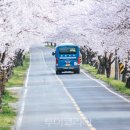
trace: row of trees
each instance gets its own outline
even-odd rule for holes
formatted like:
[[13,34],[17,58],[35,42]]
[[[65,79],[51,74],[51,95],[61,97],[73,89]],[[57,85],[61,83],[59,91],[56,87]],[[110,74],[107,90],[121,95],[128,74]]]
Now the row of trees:
[[[97,0],[93,1],[77,0],[76,1],[72,0],[62,1],[64,0],[60,0],[56,2],[57,10],[57,15],[58,13],[57,20],[58,18],[57,27],[57,31],[53,38],[50,40],[53,42],[58,42],[56,43],[65,42],[70,42],[77,43],[79,46],[83,46],[83,49],[86,56],[86,63],[93,64],[98,68],[98,73],[104,74],[104,72],[109,79],[111,72],[111,66],[115,64],[115,79],[119,79],[119,65],[122,64],[124,65],[124,70],[122,73],[122,81],[129,81],[130,61],[130,42],[129,38],[130,32],[130,1],[128,0],[119,0],[121,1],[113,0]],[[127,82],[126,86],[130,88],[129,82]]]
[[0,13],[1,17],[0,18],[0,33],[1,31],[0,40],[1,44],[9,43],[13,46],[11,49],[18,47],[24,48],[28,48],[32,44],[41,40],[44,41],[50,41],[59,43],[68,41],[77,43],[81,45],[86,45],[95,51],[100,55],[104,55],[104,52],[109,52],[114,53],[115,49],[119,48],[118,52],[118,56],[121,60],[124,59],[129,47],[129,29],[130,25],[129,22],[130,8],[130,4],[129,0],[121,0],[117,2],[117,0],[109,0],[105,1],[97,0],[92,1],[88,0],[46,0],[42,1],[30,0],[26,0],[20,1],[22,0],[10,1],[12,0],[7,1],[1,0]]
[[[117,55],[117,51],[116,49],[114,54],[112,53],[104,52],[104,55],[98,55],[98,53],[94,51],[89,47],[85,45],[84,46],[80,46],[80,51],[82,55],[82,64],[88,64],[96,68],[97,70],[97,74],[107,75],[105,76],[108,78],[109,78],[113,75],[111,75],[112,71],[114,71],[115,79],[116,80],[123,80],[121,81],[126,82],[126,87],[129,88],[130,88],[130,68],[128,64],[128,63],[130,59],[130,53],[127,54],[127,59],[125,59],[125,64],[123,64],[120,60],[120,59]],[[52,46],[54,47],[58,44],[51,42],[46,42],[48,41],[45,42],[48,46]],[[113,70],[110,68],[115,67]]]
[[[120,79],[124,82],[126,82],[126,87],[130,88],[130,70],[128,64],[127,64],[130,59],[129,58],[126,60],[124,65],[121,63],[119,57],[117,57],[116,53],[118,52],[116,51],[115,50],[115,54],[111,53],[104,52],[104,55],[97,55],[97,52],[94,52],[91,48],[84,46],[82,46],[81,49],[82,59],[82,63],[85,64],[89,64],[93,66],[98,70],[97,73],[98,74],[106,74],[107,79],[108,78],[110,78],[112,70],[112,65],[115,66],[114,72],[116,81],[117,80]],[[120,69],[120,65],[122,65],[122,72]],[[130,56],[128,53],[128,57]]]
[[[130,64],[129,58],[130,43],[129,45],[130,25],[130,0],[119,0],[121,1],[113,0],[96,0],[92,1],[88,0],[46,0],[42,1],[30,0],[14,0],[16,1],[9,0],[7,1],[1,0],[0,13],[1,17],[0,18],[0,33],[1,31],[0,40],[0,44],[10,43],[10,53],[13,53],[18,47],[26,49],[32,44],[37,43],[40,41],[49,41],[58,43],[63,42],[71,42],[79,44],[80,46],[84,46],[93,52],[96,57],[92,60],[99,61],[100,65],[98,73],[104,73],[104,69],[107,73],[107,77],[110,77],[110,72],[111,64],[120,60],[120,62],[125,63],[127,67],[126,66],[128,72]],[[108,61],[109,63],[105,65],[105,68],[102,65],[104,61]],[[115,55],[115,50],[116,52],[116,58]]]
[[[126,86],[130,87],[129,79],[130,75],[129,73],[130,71],[130,46],[129,42],[130,28],[130,1],[128,0],[119,0],[121,1],[113,0],[98,0],[92,1],[86,0],[75,0],[77,1],[71,0],[59,0],[55,1],[55,8],[56,6],[55,12],[57,20],[56,25],[57,23],[57,30],[55,34],[49,41],[58,43],[65,42],[70,42],[77,43],[78,45],[83,47],[83,50],[82,55],[83,53],[83,58],[85,58],[85,62],[83,59],[83,62],[88,63],[95,66],[95,67],[99,69],[97,73],[104,74],[109,78],[111,74],[111,68],[114,64],[115,68],[115,79],[119,79],[121,75],[122,76],[121,80],[125,82],[127,81]],[[119,71],[120,64],[123,64],[124,66],[123,72],[119,72],[120,70]]]
[[5,85],[7,81],[8,83],[8,78],[9,80],[14,73],[13,70],[14,67],[21,66],[23,65],[24,51],[25,50],[20,49],[16,49],[13,54],[14,55],[10,55],[9,50],[8,52],[9,48],[8,44],[6,44],[6,45],[3,52],[0,53],[0,111],[1,109],[2,97],[5,93]]

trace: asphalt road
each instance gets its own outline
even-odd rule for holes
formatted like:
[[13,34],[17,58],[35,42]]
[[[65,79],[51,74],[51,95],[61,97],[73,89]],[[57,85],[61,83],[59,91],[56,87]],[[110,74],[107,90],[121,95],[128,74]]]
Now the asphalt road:
[[57,76],[55,73],[55,58],[51,54],[53,50],[49,48],[45,48],[40,45],[38,45],[31,48],[31,64],[28,75],[23,96],[21,103],[21,107],[16,127],[16,130],[130,130],[130,105],[129,101],[112,91],[103,84],[83,72],[79,74],[68,73],[64,73]]

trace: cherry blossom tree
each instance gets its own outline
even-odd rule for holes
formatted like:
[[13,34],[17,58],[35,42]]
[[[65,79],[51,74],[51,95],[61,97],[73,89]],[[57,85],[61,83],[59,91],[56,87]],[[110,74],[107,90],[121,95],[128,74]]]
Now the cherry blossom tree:
[[[129,41],[130,29],[130,0],[119,0],[121,1],[115,0],[46,0],[42,1],[30,0],[0,0],[0,30],[1,34],[0,36],[1,52],[5,50],[5,43],[10,43],[9,52],[12,56],[17,48],[26,49],[28,50],[29,46],[36,43],[48,41],[56,43],[67,42],[72,42],[77,44],[80,46],[87,46],[86,51],[92,50],[90,52],[95,54],[95,57],[91,57],[92,61],[96,59],[99,63],[99,68],[106,69],[107,77],[110,77],[111,64],[115,63],[118,58],[122,63],[127,62],[126,67],[130,65],[129,55],[130,47]],[[117,50],[117,54],[115,57],[115,50]],[[129,69],[127,69],[126,76]],[[100,71],[104,73],[104,70]]]

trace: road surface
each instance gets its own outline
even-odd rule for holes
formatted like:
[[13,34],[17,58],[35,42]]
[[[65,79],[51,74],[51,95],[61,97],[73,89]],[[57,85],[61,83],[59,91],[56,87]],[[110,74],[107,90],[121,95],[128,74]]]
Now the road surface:
[[58,75],[55,74],[55,58],[51,54],[53,49],[43,47],[43,45],[34,46],[30,49],[31,55],[31,63],[24,91],[19,114],[16,126],[16,130],[130,130],[130,105],[129,101],[116,93],[112,91],[103,84],[83,72],[79,74],[65,73]]

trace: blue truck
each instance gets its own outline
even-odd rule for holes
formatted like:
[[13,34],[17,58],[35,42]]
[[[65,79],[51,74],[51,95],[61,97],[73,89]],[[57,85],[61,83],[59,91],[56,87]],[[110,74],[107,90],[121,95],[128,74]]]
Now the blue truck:
[[73,71],[74,73],[78,73],[79,75],[80,71],[80,67],[81,59],[80,50],[79,46],[76,45],[72,43],[63,43],[61,44],[57,46],[56,46],[55,50],[56,51],[51,54],[54,55],[56,60],[56,64],[55,66],[56,70],[56,74],[59,74],[65,71]]

